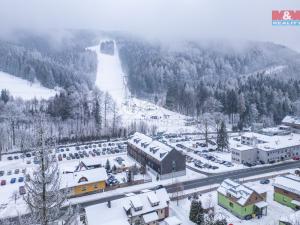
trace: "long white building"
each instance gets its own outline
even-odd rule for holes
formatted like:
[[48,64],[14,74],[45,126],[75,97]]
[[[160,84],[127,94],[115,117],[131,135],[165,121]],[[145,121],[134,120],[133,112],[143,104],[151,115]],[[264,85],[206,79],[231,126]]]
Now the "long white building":
[[266,163],[272,163],[286,160],[294,158],[300,156],[300,134],[292,133],[287,134],[286,132],[273,133],[275,129],[270,132],[264,132],[264,134],[260,133],[248,132],[243,134],[240,139],[235,138],[235,139],[231,141],[230,145],[232,152],[232,162],[237,163],[251,163],[260,161]]

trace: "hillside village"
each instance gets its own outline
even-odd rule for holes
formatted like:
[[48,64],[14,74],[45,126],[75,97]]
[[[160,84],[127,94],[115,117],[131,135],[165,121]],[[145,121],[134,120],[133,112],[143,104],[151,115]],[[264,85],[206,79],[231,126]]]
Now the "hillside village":
[[[98,223],[100,212],[103,225],[122,224],[145,224],[149,225],[160,224],[193,224],[190,215],[196,202],[201,205],[203,219],[210,218],[228,223],[257,224],[263,224],[270,219],[279,224],[289,225],[291,220],[297,218],[297,212],[300,208],[300,170],[297,170],[300,151],[300,123],[298,118],[287,116],[279,127],[265,128],[254,132],[230,133],[229,141],[230,151],[221,151],[216,143],[216,136],[212,135],[207,141],[198,137],[199,135],[162,134],[152,137],[137,132],[125,140],[117,140],[86,143],[82,145],[70,145],[58,147],[50,151],[53,159],[58,162],[60,174],[60,190],[68,192],[69,204],[79,204],[83,205],[77,220],[84,225],[93,225]],[[24,154],[6,154],[0,164],[1,184],[0,188],[1,198],[1,206],[0,217],[3,219],[16,216],[16,213],[27,213],[23,197],[26,193],[24,183],[34,175],[35,168],[38,163],[34,153]],[[246,171],[243,175],[236,175],[231,178],[224,176],[212,181],[208,185],[204,182],[199,186],[197,182],[222,174],[230,174],[235,171]],[[269,168],[286,165],[284,170],[271,169],[269,173],[261,172],[265,168]],[[278,217],[275,212],[281,208],[287,215]],[[185,209],[180,211],[180,204],[186,205]],[[253,169],[257,169],[257,173],[247,173]],[[15,195],[15,203],[9,200]],[[112,197],[118,192],[117,198]]]

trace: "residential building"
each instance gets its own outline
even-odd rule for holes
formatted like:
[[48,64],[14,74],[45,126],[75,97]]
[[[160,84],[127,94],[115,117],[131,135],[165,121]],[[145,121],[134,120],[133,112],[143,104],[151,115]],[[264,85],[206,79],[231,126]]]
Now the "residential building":
[[240,139],[235,138],[230,141],[230,145],[232,153],[232,162],[241,164],[258,162],[265,163],[272,163],[286,160],[294,158],[300,156],[300,134],[292,133],[286,133],[285,131],[281,133],[274,133],[274,129],[272,132],[270,130],[268,135],[266,130],[264,134],[261,133],[249,132],[242,134]]
[[160,224],[163,225],[183,225],[182,221],[180,220],[175,216],[170,216],[172,217],[168,217]]
[[274,187],[274,201],[276,201],[280,203],[296,210],[300,210],[300,177],[293,174],[288,174],[288,175],[276,177],[273,185]]
[[300,211],[298,211],[289,215],[286,215],[280,218],[279,223],[279,225],[296,225],[300,224]]
[[142,225],[158,225],[160,221],[162,221],[169,216],[169,204],[170,200],[168,195],[166,189],[162,188],[155,191],[146,190],[138,194],[133,194],[124,198],[119,199],[105,203],[95,205],[91,206],[85,208],[87,225],[99,225],[99,220],[101,221],[101,225],[133,225],[139,222]]
[[159,175],[160,179],[165,179],[175,177],[182,176],[186,174],[186,159],[184,155],[171,146],[170,146],[159,141],[155,140],[148,136],[137,132],[128,140],[128,144],[127,151],[128,155],[134,159],[139,163],[144,166],[149,170]]
[[62,189],[66,189],[69,191],[69,195],[72,196],[78,196],[86,194],[91,193],[102,191],[104,191],[104,190],[106,186],[107,174],[105,168],[102,167],[96,168],[91,169],[82,162],[80,162],[78,166],[72,172],[72,169],[65,169],[62,174],[61,179],[61,185]]
[[256,190],[229,179],[225,179],[222,183],[218,189],[218,204],[229,211],[237,217],[241,219],[249,219],[255,216],[259,216],[266,215],[267,213],[266,192],[258,189]]
[[282,124],[288,126],[292,128],[294,132],[300,131],[300,117],[294,116],[287,116],[282,120]]

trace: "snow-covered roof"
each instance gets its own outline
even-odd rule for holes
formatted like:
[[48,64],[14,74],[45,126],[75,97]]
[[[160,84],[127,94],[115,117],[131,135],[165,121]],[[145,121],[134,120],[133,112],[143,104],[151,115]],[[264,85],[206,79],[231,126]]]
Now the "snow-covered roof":
[[148,136],[138,132],[136,132],[131,139],[128,140],[128,144],[129,143],[135,146],[146,153],[146,154],[150,155],[159,161],[163,160],[167,155],[169,152],[173,150],[173,148],[159,141],[155,140]]
[[231,147],[238,150],[243,151],[252,149],[256,148],[265,151],[270,151],[280,149],[287,148],[295,146],[300,146],[300,134],[294,133],[292,133],[288,135],[277,135],[271,136],[258,133],[254,132],[247,132],[242,135],[242,137],[247,137],[251,139],[255,139],[260,140],[261,143],[256,142],[256,144],[252,146],[250,145],[240,144],[242,143],[238,142],[232,140],[230,144]]
[[280,221],[283,222],[289,223],[292,224],[298,224],[300,220],[300,211],[297,211],[297,212],[290,214],[291,215],[281,217]]
[[148,198],[151,204],[159,204],[160,201],[159,200],[157,197],[157,195],[153,192],[149,192],[147,195]]
[[[127,225],[129,224],[128,220],[130,215],[134,216],[138,215],[143,216],[144,219],[149,220],[154,219],[154,214],[150,214],[158,210],[162,209],[167,207],[170,200],[168,195],[166,189],[163,188],[155,191],[151,191],[160,201],[159,205],[153,207],[149,201],[149,192],[142,193],[134,195],[111,201],[111,207],[109,208],[107,203],[103,203],[91,206],[85,208],[87,219],[89,225],[99,225],[99,215],[101,215],[101,225]],[[139,206],[141,205],[143,206],[141,210],[136,211],[133,209],[131,203],[133,202]],[[128,217],[126,213],[126,212],[128,212]]]
[[157,212],[153,212],[145,214],[142,216],[145,223],[148,223],[159,220],[159,218]]
[[86,170],[82,170],[77,172],[67,173],[62,173],[61,178],[61,187],[64,188],[72,187],[76,186],[81,185],[103,181],[107,180],[107,173],[105,169],[106,168],[101,167],[101,168],[90,169]]
[[104,203],[90,206],[85,208],[86,216],[88,224],[89,225],[99,225],[99,220],[101,221],[101,225],[129,225],[128,219],[126,214],[124,210],[120,204],[117,204],[113,202],[111,204],[111,208],[108,208],[107,203]]
[[249,188],[230,179],[227,179],[222,182],[217,191],[226,197],[229,193],[232,197],[236,198],[236,202],[241,205],[244,206],[250,197],[254,192],[255,191]]
[[289,124],[291,124],[300,125],[300,117],[292,116],[286,116],[282,121],[282,123]]
[[[127,212],[129,209],[132,216],[145,214],[146,213],[151,212],[155,210],[164,208],[168,206],[168,202],[170,201],[169,196],[167,193],[166,189],[163,188],[155,191],[138,194],[137,195],[128,197],[123,200],[122,203],[125,210],[127,207]],[[132,206],[132,201],[140,203],[136,205],[142,205],[142,209],[137,211],[136,212],[134,208],[138,208],[138,207],[131,208],[133,207],[128,208],[128,206]],[[155,201],[160,200],[157,202],[159,203],[154,205],[150,200]]]
[[176,216],[170,216],[172,217],[167,217],[164,221],[166,225],[181,225],[182,224],[182,220],[181,222]]
[[268,203],[264,201],[260,201],[262,202],[255,203],[255,207],[256,206],[261,209],[262,208],[269,206],[268,205]]
[[298,195],[300,195],[300,177],[297,176],[292,174],[288,174],[290,175],[280,176],[276,177],[274,182],[273,185],[275,187],[283,189],[290,192],[294,193]]
[[137,195],[133,195],[135,196],[131,196],[130,201],[131,205],[135,208],[139,208],[143,207],[143,205],[140,199]]

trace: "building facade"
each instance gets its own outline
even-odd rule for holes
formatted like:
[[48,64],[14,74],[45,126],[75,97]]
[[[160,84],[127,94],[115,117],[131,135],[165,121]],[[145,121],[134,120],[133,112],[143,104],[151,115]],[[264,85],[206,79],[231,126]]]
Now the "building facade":
[[274,187],[274,194],[273,196],[275,201],[279,203],[289,207],[295,210],[299,210],[300,208],[300,177],[293,174],[288,174],[290,175],[281,176],[277,177],[273,185]]
[[218,205],[219,205],[226,209],[230,212],[237,217],[241,219],[249,219],[256,216],[262,216],[267,214],[266,193],[260,193],[256,190],[254,190],[229,179],[225,179],[222,183],[218,189]]
[[154,140],[150,137],[140,133],[135,133],[132,138],[128,140],[127,152],[129,156],[136,160],[139,163],[146,168],[158,174],[161,179],[166,179],[168,178],[182,176],[186,174],[186,160],[185,156],[174,148],[161,142]]
[[107,174],[105,168],[94,168],[92,169],[88,167],[82,162],[81,161],[77,167],[76,167],[74,171],[65,171],[63,172],[61,178],[62,176],[61,182],[62,188],[67,190],[69,195],[70,196],[74,197],[75,196],[79,196],[87,194],[95,193],[96,192],[103,191],[106,187]]
[[239,164],[259,162],[266,163],[271,163],[278,162],[291,159],[300,156],[300,134],[292,133],[291,134],[273,135],[262,134],[260,133],[249,132],[242,135],[240,141],[231,141],[232,161],[235,163],[239,163]]

